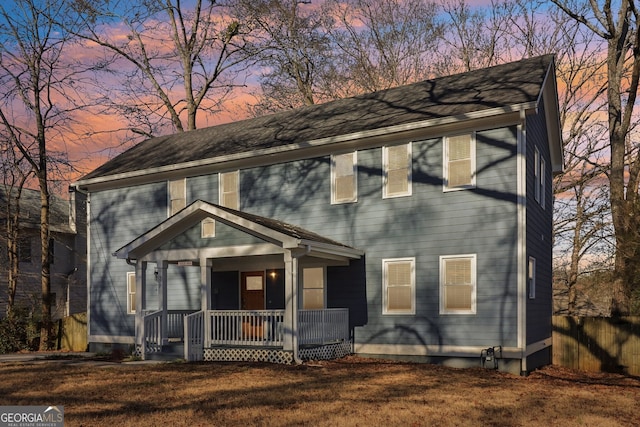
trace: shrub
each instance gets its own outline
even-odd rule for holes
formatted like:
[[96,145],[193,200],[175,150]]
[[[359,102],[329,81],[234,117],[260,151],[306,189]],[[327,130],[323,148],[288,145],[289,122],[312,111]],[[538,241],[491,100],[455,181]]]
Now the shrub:
[[36,350],[39,343],[39,329],[37,320],[25,309],[14,308],[12,312],[4,318],[0,320],[0,354],[15,352],[25,350]]

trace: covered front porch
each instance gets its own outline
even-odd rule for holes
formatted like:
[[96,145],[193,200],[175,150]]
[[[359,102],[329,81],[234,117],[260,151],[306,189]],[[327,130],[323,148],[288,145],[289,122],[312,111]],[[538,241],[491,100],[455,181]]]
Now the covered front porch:
[[[283,327],[286,310],[213,310],[190,312],[175,310],[167,310],[167,329],[162,328],[163,311],[158,310],[145,315],[143,333],[143,346],[139,348],[139,354],[143,359],[163,354],[163,349],[178,347],[182,349],[184,359],[188,361],[263,361],[278,363],[293,363],[294,352],[285,350],[285,332]],[[348,312],[346,308],[298,310],[298,356],[300,360],[339,358],[351,353],[351,347]]]
[[[178,353],[187,361],[265,361],[279,363],[296,363],[304,360],[339,358],[352,352],[348,308],[326,306],[326,266],[342,266],[362,256],[362,252],[291,225],[199,201],[198,200],[113,254],[135,266],[135,325],[136,353],[143,359]],[[175,310],[171,303],[179,287],[169,272],[170,268],[181,270],[180,286],[197,286],[200,306],[189,310]],[[188,238],[205,218],[212,218],[218,226],[215,238],[204,241]],[[157,295],[150,305],[147,300],[148,288],[157,287]]]

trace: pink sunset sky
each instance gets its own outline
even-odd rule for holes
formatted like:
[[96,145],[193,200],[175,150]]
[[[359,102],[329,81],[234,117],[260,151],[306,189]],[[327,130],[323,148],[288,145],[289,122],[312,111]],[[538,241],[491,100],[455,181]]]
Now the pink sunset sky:
[[[50,139],[52,151],[67,152],[70,160],[76,170],[70,173],[67,178],[74,181],[124,150],[123,139],[127,125],[121,117],[104,114],[88,108],[75,113],[75,122],[63,137]],[[201,128],[243,119],[248,117],[247,106],[254,103],[255,99],[250,93],[257,89],[257,74],[260,69],[253,69],[253,75],[244,76],[244,87],[238,87],[224,103],[221,111],[215,114],[208,114],[203,111],[198,113],[197,127]],[[101,56],[101,51],[94,43],[86,42],[72,52],[73,59],[88,63]],[[118,23],[100,28],[114,40],[123,40],[129,36],[126,26]],[[148,48],[166,53],[171,49],[170,44],[163,41],[167,36],[163,34],[154,38],[154,43]],[[88,88],[77,95],[90,102],[97,95]],[[466,3],[472,6],[491,6],[491,0],[471,0]],[[118,76],[112,76],[114,88],[122,84]],[[173,99],[180,99],[181,86],[177,85]],[[314,2],[306,7],[317,7],[318,2]]]

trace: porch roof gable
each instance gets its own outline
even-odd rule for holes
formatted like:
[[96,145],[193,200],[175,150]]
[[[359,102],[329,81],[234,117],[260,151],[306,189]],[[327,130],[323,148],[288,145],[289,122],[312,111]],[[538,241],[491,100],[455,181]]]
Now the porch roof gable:
[[360,258],[364,252],[291,224],[273,219],[231,209],[200,200],[196,200],[188,206],[138,237],[112,254],[121,259],[136,260],[155,250],[165,243],[186,231],[206,218],[210,218],[287,250],[302,250],[306,253],[317,257],[356,259]]

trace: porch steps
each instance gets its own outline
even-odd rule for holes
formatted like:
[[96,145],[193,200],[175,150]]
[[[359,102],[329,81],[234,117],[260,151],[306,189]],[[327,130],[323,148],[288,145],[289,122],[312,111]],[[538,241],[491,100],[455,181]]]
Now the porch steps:
[[179,359],[184,359],[184,344],[181,342],[171,342],[162,346],[162,352],[154,353],[146,353],[146,359],[148,360],[167,361],[171,361]]

